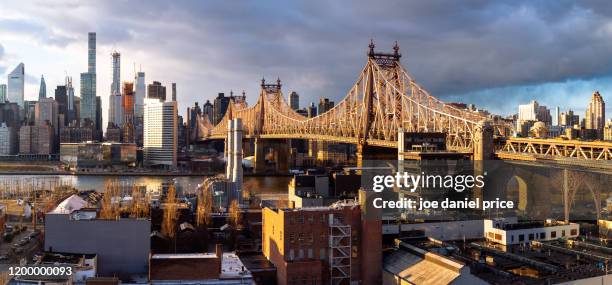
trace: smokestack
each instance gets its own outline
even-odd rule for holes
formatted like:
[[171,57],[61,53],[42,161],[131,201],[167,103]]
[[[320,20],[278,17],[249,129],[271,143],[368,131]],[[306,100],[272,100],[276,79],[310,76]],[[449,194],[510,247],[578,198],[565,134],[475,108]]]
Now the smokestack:
[[232,181],[235,182],[236,192],[236,198],[239,204],[243,203],[242,202],[242,192],[241,194],[242,186],[243,175],[242,158],[242,119],[238,118],[234,119],[233,134],[234,135],[233,142],[233,153],[234,157],[233,168]]
[[227,125],[228,128],[226,140],[226,147],[227,153],[225,154],[226,156],[226,178],[230,181],[232,181],[233,167],[234,158],[233,157],[233,124],[233,120],[228,120]]

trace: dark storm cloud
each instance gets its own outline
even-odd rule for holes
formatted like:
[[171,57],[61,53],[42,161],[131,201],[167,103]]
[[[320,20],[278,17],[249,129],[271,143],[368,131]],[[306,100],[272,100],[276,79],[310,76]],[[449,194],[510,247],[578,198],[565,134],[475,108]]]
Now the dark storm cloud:
[[[270,80],[280,76],[287,88],[285,92],[296,90],[303,96],[302,104],[324,97],[340,100],[354,82],[366,59],[365,55],[369,38],[375,38],[377,49],[390,51],[393,42],[397,40],[401,47],[403,64],[420,84],[437,96],[455,98],[460,94],[505,87],[532,85],[578,79],[583,80],[609,76],[612,72],[612,7],[605,1],[434,1],[361,1],[179,1],[134,1],[54,2],[43,9],[29,8],[29,13],[45,13],[40,17],[48,21],[44,27],[37,23],[11,26],[33,32],[52,44],[54,38],[70,41],[77,36],[81,42],[86,31],[97,31],[99,44],[117,45],[119,49],[152,54],[156,61],[163,62],[163,74],[170,74],[179,81],[180,88],[189,101],[209,99],[218,91],[246,89],[251,94],[256,92],[258,80],[263,76]],[[47,27],[56,27],[68,33],[55,33]],[[490,101],[502,100],[500,95]],[[154,64],[146,61],[145,66]]]

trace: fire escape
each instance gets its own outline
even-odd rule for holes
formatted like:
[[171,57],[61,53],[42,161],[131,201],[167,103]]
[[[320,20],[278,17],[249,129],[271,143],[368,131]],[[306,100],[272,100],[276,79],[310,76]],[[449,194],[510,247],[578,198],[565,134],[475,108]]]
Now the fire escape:
[[329,248],[330,282],[332,285],[343,284],[350,284],[351,278],[351,226],[343,224],[339,218],[333,216],[335,214],[329,214]]

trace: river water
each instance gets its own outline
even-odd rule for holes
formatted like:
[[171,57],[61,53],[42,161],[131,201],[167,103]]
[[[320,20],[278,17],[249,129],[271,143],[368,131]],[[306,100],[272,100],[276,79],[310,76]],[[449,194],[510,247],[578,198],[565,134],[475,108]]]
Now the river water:
[[[194,193],[197,187],[207,176],[114,176],[76,175],[0,175],[0,192],[8,191],[32,187],[35,189],[51,189],[55,186],[62,185],[70,185],[80,190],[92,190],[103,191],[106,182],[113,182],[117,183],[127,190],[134,185],[142,185],[147,187],[147,190],[153,191],[161,188],[162,184],[173,181],[178,191],[184,193]],[[248,190],[254,194],[275,194],[286,193],[288,183],[292,177],[280,176],[247,176],[243,178],[243,189]]]

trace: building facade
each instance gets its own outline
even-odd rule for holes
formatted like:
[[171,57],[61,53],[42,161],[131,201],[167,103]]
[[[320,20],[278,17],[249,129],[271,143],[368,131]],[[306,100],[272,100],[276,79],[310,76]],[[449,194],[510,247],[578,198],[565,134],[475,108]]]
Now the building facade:
[[[97,122],[97,104],[96,81],[96,33],[89,32],[88,37],[88,72],[84,73],[81,73],[80,84],[80,118],[84,120],[88,119],[93,122]],[[101,125],[96,127],[99,131],[101,129]]]
[[15,69],[8,74],[8,80],[7,95],[6,97],[9,102],[17,103],[20,107],[20,108],[24,108],[24,93],[25,75],[25,71],[24,64],[20,62]]
[[17,139],[17,132],[15,127],[9,127],[4,121],[0,125],[0,155],[12,155],[17,153],[17,148],[18,144]]
[[154,81],[153,83],[148,85],[147,90],[148,88],[147,97],[147,98],[151,99],[155,99],[159,100],[163,102],[166,101],[166,87],[164,86],[159,82],[158,81]]
[[213,113],[214,111],[213,120],[213,124],[216,125],[221,121],[225,114],[229,105],[231,99],[230,98],[225,96],[224,93],[218,93],[218,95],[215,99],[213,105]]
[[598,139],[603,139],[603,134],[605,122],[605,103],[602,97],[597,90],[592,96],[591,100],[586,111],[585,129],[595,130]]
[[143,141],[144,163],[147,166],[161,166],[169,168],[176,167],[177,163],[178,133],[178,120],[177,101],[164,102],[154,99],[147,98],[145,101],[144,112],[144,124]]
[[297,92],[293,91],[289,94],[289,104],[292,110],[297,110],[299,109],[299,95]]

